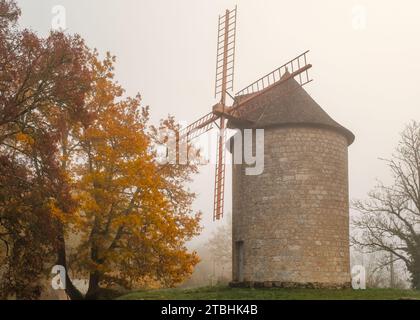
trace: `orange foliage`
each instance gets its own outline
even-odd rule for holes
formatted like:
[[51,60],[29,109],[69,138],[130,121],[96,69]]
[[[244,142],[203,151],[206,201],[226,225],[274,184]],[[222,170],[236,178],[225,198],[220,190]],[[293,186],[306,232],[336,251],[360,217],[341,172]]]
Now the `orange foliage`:
[[192,214],[191,205],[194,195],[185,189],[185,183],[196,169],[194,165],[173,166],[162,168],[157,164],[153,150],[156,131],[148,129],[149,109],[140,107],[140,97],[121,99],[122,89],[112,81],[112,57],[108,55],[103,64],[95,60],[94,65],[102,76],[89,105],[95,117],[90,126],[82,127],[77,137],[80,146],[70,159],[74,159],[70,165],[74,170],[74,192],[79,203],[79,213],[82,221],[78,226],[82,239],[76,255],[72,259],[77,262],[77,268],[79,272],[89,271],[91,279],[96,279],[89,289],[93,295],[101,284],[118,284],[128,287],[136,284],[159,283],[166,286],[171,286],[184,280],[192,271],[193,267],[198,261],[197,254],[188,252],[185,246],[185,242],[198,234],[200,214]]
[[[88,298],[96,298],[101,286],[119,284],[128,287],[135,285],[172,286],[186,278],[198,260],[196,253],[187,251],[185,243],[199,232],[200,214],[191,212],[191,205],[195,195],[187,190],[185,185],[197,168],[193,164],[160,166],[156,161],[154,145],[158,139],[156,129],[149,126],[149,109],[140,107],[140,96],[124,98],[124,91],[113,79],[114,58],[108,53],[102,61],[98,59],[98,52],[88,49],[80,37],[53,32],[44,39],[29,30],[21,30],[16,23],[20,12],[14,0],[0,0],[0,140],[0,278],[0,297],[16,296],[26,298],[38,298],[42,289],[39,283],[43,273],[48,274],[54,264],[59,264],[81,275],[89,278]],[[73,299],[83,299],[82,295],[67,277],[67,293]],[[176,129],[173,117],[161,122],[161,127]],[[70,256],[68,248],[77,252]]]

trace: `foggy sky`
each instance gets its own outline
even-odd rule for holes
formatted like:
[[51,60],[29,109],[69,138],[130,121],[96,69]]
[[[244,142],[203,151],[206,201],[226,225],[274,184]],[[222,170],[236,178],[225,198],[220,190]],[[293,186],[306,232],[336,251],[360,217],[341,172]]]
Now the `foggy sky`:
[[[376,183],[377,178],[390,182],[388,168],[377,158],[390,156],[405,125],[412,119],[420,120],[420,1],[387,2],[378,0],[364,1],[309,0],[291,1],[262,1],[242,0],[238,2],[237,47],[235,69],[235,92],[309,48],[309,62],[314,65],[310,72],[315,81],[304,87],[330,116],[353,132],[357,138],[349,150],[350,199],[363,198]],[[38,31],[39,35],[45,35],[51,27],[53,5],[63,5],[66,9],[68,33],[79,33],[91,47],[95,47],[102,53],[108,51],[117,56],[116,77],[130,96],[141,92],[144,105],[150,105],[154,122],[170,113],[180,121],[188,123],[211,111],[211,106],[218,102],[213,98],[215,71],[217,26],[217,18],[225,9],[234,7],[235,1],[207,0],[140,0],[17,0],[23,12],[21,24]],[[212,223],[214,165],[203,166],[191,187],[198,195],[193,208],[203,210],[204,237],[221,222]],[[231,180],[228,168],[226,191],[226,212],[231,211]]]

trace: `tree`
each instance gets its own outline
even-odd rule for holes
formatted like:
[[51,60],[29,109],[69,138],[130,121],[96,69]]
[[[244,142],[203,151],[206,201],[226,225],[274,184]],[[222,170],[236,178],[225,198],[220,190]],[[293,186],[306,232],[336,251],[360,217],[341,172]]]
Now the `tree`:
[[[191,204],[195,195],[184,188],[186,183],[197,169],[194,164],[161,166],[156,160],[154,144],[158,142],[157,129],[149,126],[149,109],[140,107],[140,97],[123,98],[124,91],[113,79],[114,58],[108,53],[102,61],[98,57],[98,52],[88,49],[80,37],[54,32],[44,39],[28,30],[20,30],[16,23],[20,13],[14,1],[0,0],[0,255],[0,292],[3,298],[14,295],[18,298],[38,298],[42,289],[41,279],[56,263],[66,267],[66,291],[71,299],[97,298],[102,288],[117,284],[127,287],[154,282],[160,285],[171,286],[181,281],[192,272],[192,268],[198,261],[197,255],[186,250],[185,242],[198,233],[200,214],[191,212]],[[74,284],[70,276],[73,271],[89,278],[89,289],[85,298]],[[161,122],[161,127],[177,130],[173,117]]]
[[392,259],[394,263],[390,264],[391,255],[387,252],[383,251],[366,254],[353,251],[351,255],[352,266],[357,265],[361,265],[365,268],[366,284],[366,288],[394,288],[403,289],[407,288],[407,283],[406,279],[407,273],[404,265],[401,260],[399,263],[395,263],[393,255]]
[[98,298],[101,288],[117,284],[130,289],[131,285],[142,285],[152,282],[167,286],[171,286],[180,282],[192,272],[192,268],[198,261],[196,254],[188,252],[184,243],[198,233],[200,214],[191,215],[191,202],[195,195],[184,190],[184,183],[196,169],[194,165],[174,166],[162,169],[156,162],[152,146],[154,139],[153,130],[148,130],[149,113],[148,108],[140,108],[140,96],[116,101],[122,94],[122,89],[112,81],[112,76],[109,68],[111,64],[103,63],[104,68],[101,72],[110,75],[97,84],[96,94],[89,105],[96,117],[90,126],[81,128],[80,136],[71,138],[79,142],[79,146],[69,160],[68,166],[76,173],[74,179],[74,188],[79,208],[80,219],[78,228],[81,241],[72,259],[76,271],[83,274],[88,273],[89,287],[86,297],[90,299]]
[[[374,190],[369,193],[369,199],[365,201],[358,200],[354,202],[354,207],[362,214],[354,220],[354,225],[358,231],[351,241],[356,245],[370,252],[384,251],[392,254],[395,261],[402,260],[411,276],[412,287],[419,290],[420,286],[420,122],[413,121],[409,124],[401,135],[401,140],[392,159],[386,161],[391,171],[394,182],[389,187],[381,183]],[[391,262],[388,258],[382,263],[383,267]]]
[[45,39],[28,30],[20,30],[16,22],[21,13],[14,1],[0,0],[0,178],[0,235],[2,259],[1,292],[3,297],[13,294],[20,298],[35,298],[40,295],[41,287],[39,280],[45,268],[44,263],[52,265],[58,249],[62,223],[55,215],[52,207],[52,203],[59,203],[61,210],[71,216],[74,208],[67,177],[59,165],[58,140],[57,127],[51,121],[50,115],[59,111],[67,114],[67,118],[76,121],[88,119],[83,111],[84,96],[90,90],[91,74],[88,64],[90,53],[80,37],[67,36],[61,33],[52,33]]
[[227,218],[227,222],[219,227],[212,235],[208,241],[206,246],[208,247],[213,261],[221,272],[221,279],[226,277],[230,279],[232,268],[232,219],[230,214]]

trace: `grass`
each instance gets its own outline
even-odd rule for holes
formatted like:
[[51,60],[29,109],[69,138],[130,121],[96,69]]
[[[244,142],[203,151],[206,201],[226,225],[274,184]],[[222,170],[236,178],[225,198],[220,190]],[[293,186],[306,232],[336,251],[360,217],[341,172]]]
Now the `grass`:
[[410,299],[420,299],[420,291],[393,289],[378,289],[356,290],[349,289],[339,290],[317,289],[300,289],[264,288],[253,289],[243,288],[231,288],[227,286],[218,286],[214,287],[205,287],[190,289],[173,289],[147,290],[135,291],[117,298],[123,300],[214,300],[245,300],[249,299],[258,300],[387,300]]

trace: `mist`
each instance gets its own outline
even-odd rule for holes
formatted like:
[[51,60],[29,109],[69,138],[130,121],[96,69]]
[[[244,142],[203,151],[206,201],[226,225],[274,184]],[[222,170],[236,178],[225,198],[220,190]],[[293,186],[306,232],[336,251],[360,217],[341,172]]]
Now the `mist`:
[[[420,9],[419,1],[387,2],[377,0],[365,1],[297,1],[289,2],[244,0],[238,6],[237,45],[235,69],[235,92],[307,49],[312,67],[311,74],[314,80],[304,88],[323,108],[328,114],[355,134],[356,140],[349,150],[350,199],[364,198],[379,178],[387,183],[390,177],[386,166],[377,158],[390,156],[405,125],[412,119],[420,120],[420,92],[418,85],[420,44],[417,40],[420,21],[417,16]],[[141,92],[144,105],[150,105],[153,123],[169,114],[174,115],[178,121],[187,124],[208,113],[216,102],[214,94],[217,17],[226,8],[234,7],[235,1],[198,1],[190,0],[168,1],[147,1],[129,0],[123,1],[97,0],[83,1],[19,0],[18,4],[22,9],[21,25],[45,34],[51,29],[52,8],[59,3],[66,9],[67,32],[80,34],[90,46],[98,49],[101,54],[108,51],[117,56],[116,78],[126,90],[127,96]],[[203,211],[203,233],[189,245],[192,249],[205,242],[216,228],[226,221],[213,222],[214,164],[203,165],[190,187],[197,195],[193,209]],[[231,211],[231,171],[227,166],[225,213]]]

